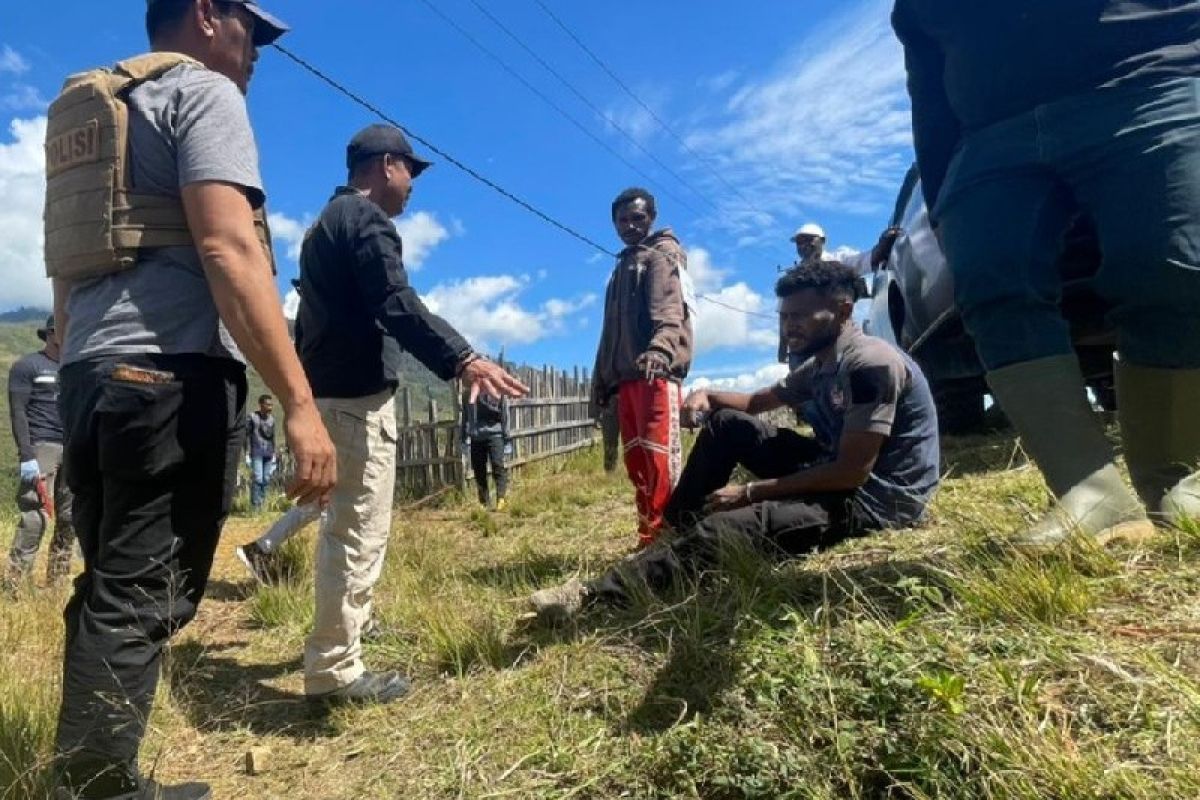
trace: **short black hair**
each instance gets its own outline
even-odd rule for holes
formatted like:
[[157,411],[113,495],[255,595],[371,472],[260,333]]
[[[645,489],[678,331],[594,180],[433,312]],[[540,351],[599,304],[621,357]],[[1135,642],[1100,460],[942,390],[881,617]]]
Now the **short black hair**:
[[[195,4],[196,0],[155,0],[147,6],[145,18],[146,31],[149,41],[153,43],[159,37],[173,30],[184,20]],[[214,5],[218,13],[223,15],[227,13],[233,4],[222,0],[215,0]]]
[[393,159],[398,159],[404,161],[411,177],[415,180],[415,170],[412,162],[405,154],[398,154],[376,153],[356,160],[348,167],[347,179],[350,184],[371,169],[387,155],[391,155]]
[[268,394],[263,394],[259,396],[258,401],[260,404],[265,401],[273,399],[272,395]]
[[652,217],[657,217],[656,201],[654,197],[648,190],[638,187],[631,187],[621,192],[612,203],[611,212],[612,219],[615,220],[618,211],[621,207],[630,202],[637,199],[641,199],[645,201],[648,211]]
[[856,270],[835,260],[819,261],[789,270],[777,281],[775,289],[776,296],[781,299],[805,290],[812,290],[830,297],[837,297],[853,302],[858,298],[858,290],[859,278]]

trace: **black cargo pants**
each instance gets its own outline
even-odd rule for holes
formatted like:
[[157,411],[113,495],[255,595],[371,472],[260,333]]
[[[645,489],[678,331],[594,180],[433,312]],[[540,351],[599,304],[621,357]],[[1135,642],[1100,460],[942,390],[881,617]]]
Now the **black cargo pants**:
[[629,559],[590,586],[598,599],[622,604],[630,579],[644,583],[653,591],[664,591],[683,575],[695,575],[715,565],[722,550],[731,547],[749,548],[774,558],[796,556],[867,531],[867,527],[854,509],[852,492],[810,494],[793,500],[761,502],[736,510],[703,516],[702,510],[708,494],[726,485],[739,464],[761,479],[787,477],[812,463],[829,458],[829,453],[814,440],[789,429],[780,429],[751,415],[725,409],[713,413],[703,427],[666,510],[665,519],[676,534]]
[[[154,697],[164,642],[194,617],[208,579],[220,531],[231,506],[244,427],[245,367],[233,361],[196,355],[127,356],[74,363],[62,368],[60,405],[66,437],[64,460],[74,499],[74,519],[85,566],[64,613],[66,627],[62,702],[55,745],[66,783],[80,785],[94,780],[90,791],[104,797],[104,786],[119,791],[137,771],[136,759]],[[118,363],[163,372],[165,383],[143,383],[115,379],[111,374]]]

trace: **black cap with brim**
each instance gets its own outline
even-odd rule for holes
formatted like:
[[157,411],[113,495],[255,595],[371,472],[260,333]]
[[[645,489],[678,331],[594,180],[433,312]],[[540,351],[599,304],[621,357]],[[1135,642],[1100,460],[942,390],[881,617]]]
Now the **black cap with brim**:
[[235,2],[241,2],[248,12],[254,16],[257,21],[254,31],[254,46],[259,47],[264,47],[273,43],[290,30],[289,26],[276,17],[267,12],[255,3],[247,0],[231,0]]
[[[264,47],[273,43],[291,29],[288,25],[264,10],[252,0],[227,0],[225,1],[242,5],[256,20],[253,39],[253,44],[257,47]],[[153,5],[156,0],[147,0],[147,5]]]
[[387,154],[403,156],[409,162],[411,175],[414,179],[433,163],[416,155],[403,131],[394,126],[382,124],[374,124],[363,129],[354,135],[347,147],[347,168],[351,169],[362,160],[379,155]]

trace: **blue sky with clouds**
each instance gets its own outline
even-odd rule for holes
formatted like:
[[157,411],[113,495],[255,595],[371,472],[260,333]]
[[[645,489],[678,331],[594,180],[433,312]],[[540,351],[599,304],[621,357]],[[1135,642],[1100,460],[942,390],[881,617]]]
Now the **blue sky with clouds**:
[[[632,6],[542,0],[672,131],[668,134],[532,0],[343,0],[274,0],[263,3],[295,29],[282,42],[459,159],[611,250],[620,248],[608,220],[611,198],[628,185],[646,185],[659,198],[660,222],[675,228],[689,251],[691,272],[701,292],[728,305],[769,315],[754,318],[702,301],[694,376],[753,384],[769,377],[774,347],[771,288],[777,266],[794,257],[788,236],[801,223],[815,219],[827,229],[832,247],[869,248],[884,225],[912,151],[901,53],[888,28],[889,0],[811,0],[753,3],[671,0]],[[539,220],[444,162],[418,180],[410,208],[398,224],[405,238],[412,281],[428,302],[481,346],[527,362],[588,366],[593,356],[609,259]],[[52,4],[6,3],[0,14],[0,238],[0,309],[49,301],[40,258],[41,146],[46,106],[65,75],[144,50],[141,0],[97,4],[68,0]],[[269,49],[262,52],[249,97],[281,260],[281,296],[296,272],[295,251],[305,226],[344,176],[344,144],[371,116]]]

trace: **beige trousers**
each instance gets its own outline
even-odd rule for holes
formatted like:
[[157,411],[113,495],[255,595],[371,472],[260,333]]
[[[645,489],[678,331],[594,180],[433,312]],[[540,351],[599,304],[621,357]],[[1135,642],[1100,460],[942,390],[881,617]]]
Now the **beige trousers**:
[[390,526],[394,490],[397,429],[391,392],[360,398],[317,398],[317,404],[337,451],[338,480],[326,518],[319,531],[315,570],[315,614],[313,630],[305,644],[305,692],[312,695],[333,691],[354,681],[366,670],[362,661],[361,633],[370,616],[373,592],[382,570]]

